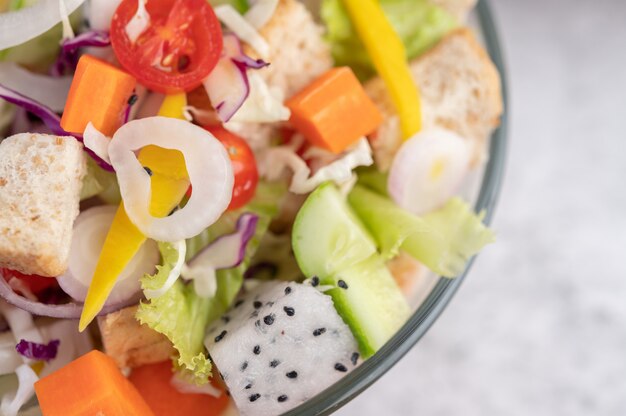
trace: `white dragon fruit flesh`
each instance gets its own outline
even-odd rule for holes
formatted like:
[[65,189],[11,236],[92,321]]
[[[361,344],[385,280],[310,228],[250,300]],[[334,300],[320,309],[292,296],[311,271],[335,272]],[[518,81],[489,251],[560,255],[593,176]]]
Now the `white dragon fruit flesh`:
[[269,282],[260,285],[237,300],[231,310],[223,316],[217,325],[209,330],[205,343],[212,359],[219,371],[241,415],[268,416],[281,414],[311,398],[350,372],[360,362],[357,344],[350,330],[337,313],[331,298],[309,285],[281,282]]

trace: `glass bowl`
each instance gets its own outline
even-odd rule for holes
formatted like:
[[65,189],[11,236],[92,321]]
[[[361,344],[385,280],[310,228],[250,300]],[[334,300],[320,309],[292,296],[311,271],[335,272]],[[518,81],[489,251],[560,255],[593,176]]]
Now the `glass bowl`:
[[[361,393],[383,375],[405,355],[424,335],[443,311],[463,281],[472,265],[470,261],[463,274],[455,279],[449,279],[431,276],[420,284],[420,290],[412,301],[415,311],[407,322],[382,349],[338,382],[300,406],[291,410],[282,416],[326,415],[334,412]],[[489,160],[463,195],[473,201],[476,211],[486,211],[485,222],[490,224],[498,197],[503,175],[506,153],[507,131],[507,79],[498,36],[487,0],[480,0],[471,18],[471,25],[481,37],[488,52],[499,71],[501,77],[504,108],[500,126],[492,135],[489,147]],[[23,416],[33,416],[41,414],[34,400],[19,413]],[[7,376],[0,379],[0,392],[6,389]]]
[[[417,343],[433,324],[446,307],[463,281],[472,265],[471,260],[462,275],[454,279],[434,278],[429,290],[419,299],[414,299],[415,311],[407,322],[387,343],[383,348],[338,382],[308,401],[286,413],[282,416],[327,415],[337,410],[361,393],[383,375],[394,365]],[[486,211],[485,222],[489,224],[493,215],[502,182],[506,153],[507,131],[507,91],[506,74],[498,34],[492,16],[488,0],[480,0],[471,18],[472,25],[482,39],[489,54],[499,71],[501,77],[504,108],[500,126],[492,135],[489,147],[489,159],[477,180],[476,191],[470,190],[469,197],[473,200],[476,211]]]

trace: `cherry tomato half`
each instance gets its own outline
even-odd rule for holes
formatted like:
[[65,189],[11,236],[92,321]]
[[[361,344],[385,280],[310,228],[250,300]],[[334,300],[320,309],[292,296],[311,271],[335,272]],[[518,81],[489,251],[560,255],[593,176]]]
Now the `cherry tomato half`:
[[126,26],[137,11],[138,0],[123,0],[118,7],[112,19],[110,32],[113,49],[120,64],[142,84],[155,91],[169,93],[188,91],[200,85],[201,81],[208,76],[219,60],[223,47],[223,40],[221,26],[212,8],[206,0],[151,0],[146,2],[146,9],[150,17],[149,25],[134,43],[127,37]]
[[234,176],[234,183],[232,200],[228,208],[230,210],[234,210],[243,206],[252,199],[255,193],[259,177],[257,166],[254,154],[245,140],[234,134],[219,126],[204,127],[215,136],[225,147],[230,157],[232,164]]
[[27,275],[14,270],[4,268],[0,270],[2,275],[7,282],[14,277],[20,279],[28,288],[33,294],[37,295],[49,288],[55,287],[59,286],[58,285],[56,278],[44,277],[36,275]]

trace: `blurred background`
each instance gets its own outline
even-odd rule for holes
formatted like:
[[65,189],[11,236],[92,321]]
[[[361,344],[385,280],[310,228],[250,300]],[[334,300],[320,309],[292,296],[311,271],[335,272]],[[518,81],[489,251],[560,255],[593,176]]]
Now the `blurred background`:
[[493,225],[498,233],[498,242],[483,252],[447,310],[411,352],[371,388],[336,414],[343,416],[455,415],[547,415],[626,415],[626,2],[622,0],[494,0],[490,2],[499,28],[509,72],[510,102],[510,143],[506,178]]

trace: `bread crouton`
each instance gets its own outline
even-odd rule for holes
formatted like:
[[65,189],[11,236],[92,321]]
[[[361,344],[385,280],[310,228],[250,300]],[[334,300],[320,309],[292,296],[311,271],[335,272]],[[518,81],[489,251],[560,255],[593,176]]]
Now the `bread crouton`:
[[[503,108],[500,79],[497,70],[484,49],[480,46],[475,37],[469,29],[459,29],[448,35],[429,52],[413,61],[409,66],[415,81],[420,87],[423,123],[423,128],[441,127],[449,129],[473,142],[475,149],[475,163],[483,158],[489,136],[498,125]],[[375,78],[365,85],[366,90],[386,118],[378,131],[370,138],[378,168],[384,171],[388,170],[395,155],[402,143],[399,120],[384,83],[380,78]]]
[[[283,92],[286,99],[292,96],[322,74],[332,67],[333,63],[329,46],[322,37],[323,28],[317,24],[309,10],[300,2],[296,0],[280,0],[273,16],[259,31],[270,46],[269,66],[258,71],[270,87],[279,87]],[[244,52],[253,56],[254,52],[247,45]]]
[[35,274],[43,276],[58,276],[67,270],[73,223],[79,212],[79,196],[82,186],[82,179],[86,171],[86,162],[81,143],[72,137],[60,137],[51,135],[24,133],[7,138],[0,145],[0,227],[0,267],[13,269],[26,274]]
[[114,359],[120,368],[134,368],[146,364],[158,363],[171,358],[175,353],[173,346],[165,336],[138,322],[135,316],[138,307],[134,306],[97,318],[105,352]]
[[456,18],[459,23],[464,23],[467,19],[470,12],[475,6],[478,0],[429,0],[434,4],[438,5]]

